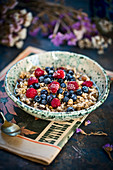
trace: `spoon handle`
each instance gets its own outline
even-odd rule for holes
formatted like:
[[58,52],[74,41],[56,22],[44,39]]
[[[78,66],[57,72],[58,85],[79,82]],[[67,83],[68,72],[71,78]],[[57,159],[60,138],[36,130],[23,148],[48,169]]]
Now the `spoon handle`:
[[1,115],[5,123],[6,119],[4,115],[3,112],[0,111],[0,115]]

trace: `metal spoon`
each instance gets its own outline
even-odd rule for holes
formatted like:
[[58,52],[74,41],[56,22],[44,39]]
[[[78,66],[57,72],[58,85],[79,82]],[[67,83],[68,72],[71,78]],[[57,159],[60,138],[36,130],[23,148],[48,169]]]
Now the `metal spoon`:
[[19,134],[20,134],[21,131],[19,126],[13,123],[8,122],[5,117],[3,113],[1,111],[0,114],[2,117],[4,121],[3,125],[1,127],[2,132],[3,132],[8,135],[11,136],[15,136]]

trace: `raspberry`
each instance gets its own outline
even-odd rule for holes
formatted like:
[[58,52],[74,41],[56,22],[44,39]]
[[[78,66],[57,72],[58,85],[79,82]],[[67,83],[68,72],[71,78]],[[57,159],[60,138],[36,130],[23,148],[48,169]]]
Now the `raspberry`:
[[56,93],[59,88],[60,84],[58,82],[54,81],[50,83],[48,87],[50,91],[50,92],[55,93]]
[[55,71],[53,75],[54,78],[62,79],[60,78],[64,79],[65,78],[65,74],[63,70],[60,69],[60,70]]
[[67,83],[67,89],[70,90],[76,91],[79,87],[78,83],[74,81],[71,81]]
[[29,86],[35,83],[38,83],[38,79],[35,77],[30,77],[28,80],[28,86]]
[[82,87],[83,86],[91,87],[93,84],[93,82],[91,81],[85,81],[82,83]]
[[60,100],[58,98],[54,98],[51,102],[51,106],[54,108],[56,108],[61,105]]
[[26,97],[29,98],[34,98],[37,94],[37,93],[36,89],[32,88],[28,89],[27,89],[26,93]]
[[35,76],[38,77],[43,76],[44,75],[44,71],[42,69],[38,68],[35,70]]

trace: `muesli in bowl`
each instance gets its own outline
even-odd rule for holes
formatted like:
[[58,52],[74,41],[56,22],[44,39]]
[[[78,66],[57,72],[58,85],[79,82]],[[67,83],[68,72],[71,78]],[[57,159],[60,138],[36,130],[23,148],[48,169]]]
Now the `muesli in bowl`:
[[97,100],[98,100],[99,92],[96,86],[92,80],[85,73],[81,73],[77,72],[75,68],[69,68],[61,67],[57,68],[51,67],[39,68],[38,66],[34,66],[27,72],[25,71],[21,72],[21,73],[18,79],[14,91],[15,89],[15,95],[19,100],[32,107],[37,108],[42,110],[46,110],[52,112],[66,112],[77,111],[88,108],[89,107],[95,104],[96,104]]
[[58,121],[64,121],[73,119],[81,117],[88,114],[94,110],[102,104],[106,99],[108,95],[109,91],[109,81],[105,71],[98,63],[91,59],[83,55],[74,53],[58,51],[49,52],[41,53],[29,56],[21,60],[11,67],[9,71],[7,72],[5,80],[5,88],[8,95],[19,107],[28,113],[34,116],[42,119]]

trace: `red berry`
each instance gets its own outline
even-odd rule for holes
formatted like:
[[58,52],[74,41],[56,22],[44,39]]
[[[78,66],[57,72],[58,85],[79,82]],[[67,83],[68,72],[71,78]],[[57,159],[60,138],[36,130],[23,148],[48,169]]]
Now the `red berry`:
[[91,81],[85,81],[82,83],[82,87],[83,86],[91,87],[93,84],[93,82]]
[[54,81],[50,83],[48,87],[50,91],[50,92],[55,93],[56,93],[59,88],[60,84],[58,82]]
[[28,80],[28,86],[29,86],[35,83],[38,83],[38,79],[35,77],[30,77]]
[[58,98],[54,98],[51,102],[51,106],[54,108],[56,108],[61,105],[60,100]]
[[64,71],[60,69],[60,70],[55,71],[53,75],[54,78],[63,79],[65,78],[65,72]]
[[59,70],[60,69],[61,70],[65,70],[65,68],[64,67],[60,67],[56,69]]
[[26,93],[26,97],[29,98],[34,98],[37,94],[37,93],[36,89],[32,88],[28,88],[30,89],[27,89]]
[[42,69],[38,68],[35,70],[35,76],[38,77],[43,76],[44,75],[44,71]]
[[74,81],[71,81],[67,83],[67,89],[70,90],[76,91],[79,87],[78,83]]

